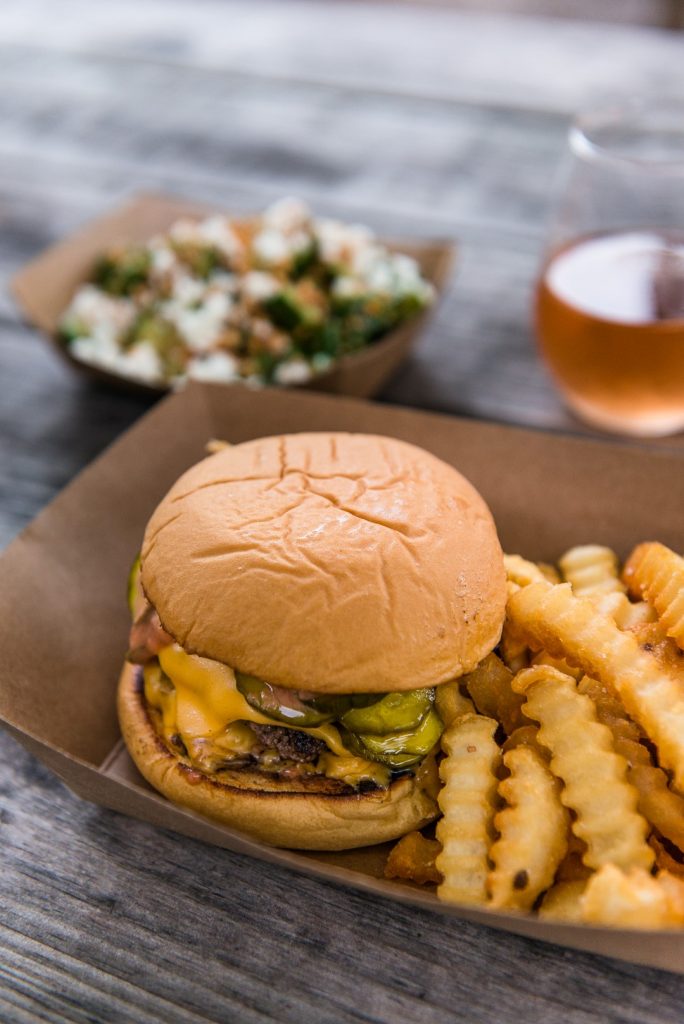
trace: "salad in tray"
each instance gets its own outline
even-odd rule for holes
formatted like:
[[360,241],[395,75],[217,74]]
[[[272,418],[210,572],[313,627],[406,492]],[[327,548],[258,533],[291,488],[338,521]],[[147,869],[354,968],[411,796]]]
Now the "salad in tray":
[[179,219],[166,231],[141,244],[131,244],[108,251],[97,260],[87,281],[78,288],[60,321],[60,337],[72,357],[84,363],[150,386],[174,385],[188,378],[224,382],[243,381],[254,386],[302,384],[331,368],[342,356],[362,350],[426,308],[434,298],[434,287],[425,280],[416,261],[381,244],[368,227],[315,217],[305,203],[287,198],[270,206],[256,219],[239,221],[220,214],[203,219]]

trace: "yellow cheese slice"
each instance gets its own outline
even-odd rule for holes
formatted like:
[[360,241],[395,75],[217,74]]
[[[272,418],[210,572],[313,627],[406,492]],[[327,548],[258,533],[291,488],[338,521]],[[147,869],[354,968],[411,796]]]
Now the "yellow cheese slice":
[[334,726],[327,724],[316,727],[304,728],[271,719],[251,707],[244,697],[237,689],[235,675],[232,669],[222,663],[186,653],[177,643],[162,649],[159,653],[159,661],[163,670],[172,681],[176,690],[177,718],[178,731],[184,736],[210,738],[221,732],[234,721],[244,721],[296,729],[322,740],[335,753],[341,756],[354,756],[343,744],[339,732]]

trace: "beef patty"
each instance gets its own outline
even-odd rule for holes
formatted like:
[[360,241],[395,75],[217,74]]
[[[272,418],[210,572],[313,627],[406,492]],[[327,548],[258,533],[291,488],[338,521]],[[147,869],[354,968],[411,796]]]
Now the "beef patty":
[[276,750],[281,759],[303,763],[316,761],[319,755],[327,749],[326,745],[321,741],[303,732],[283,727],[257,724],[252,723],[251,727],[265,748]]

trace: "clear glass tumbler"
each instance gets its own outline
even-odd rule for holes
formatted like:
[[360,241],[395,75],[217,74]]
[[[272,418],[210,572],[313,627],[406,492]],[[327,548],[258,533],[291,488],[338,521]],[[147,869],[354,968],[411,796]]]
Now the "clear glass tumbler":
[[536,331],[540,349],[569,407],[585,421],[609,431],[640,436],[661,436],[684,429],[684,102],[632,102],[580,115],[569,131],[567,161],[536,292],[535,307]]

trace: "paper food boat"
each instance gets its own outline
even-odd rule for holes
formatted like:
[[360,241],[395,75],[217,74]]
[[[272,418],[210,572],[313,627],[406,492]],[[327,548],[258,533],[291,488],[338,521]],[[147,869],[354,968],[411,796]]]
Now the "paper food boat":
[[212,385],[194,385],[162,402],[73,481],[25,530],[0,559],[0,718],[14,736],[82,798],[213,844],[440,913],[454,920],[462,918],[546,941],[684,973],[684,933],[617,930],[548,922],[531,917],[440,904],[433,893],[381,879],[386,847],[331,854],[298,853],[273,849],[175,806],[146,786],[122,748],[115,710],[115,690],[127,641],[129,622],[125,595],[127,574],[151,511],[179,474],[202,456],[208,438],[237,442],[272,433],[330,429],[383,433],[414,442],[457,466],[481,492],[492,508],[505,549],[550,562],[571,545],[590,541],[613,546],[622,556],[638,541],[656,538],[680,551],[684,546],[680,495],[684,458],[677,454],[574,439],[318,395],[272,391],[258,393]]

